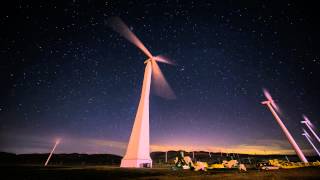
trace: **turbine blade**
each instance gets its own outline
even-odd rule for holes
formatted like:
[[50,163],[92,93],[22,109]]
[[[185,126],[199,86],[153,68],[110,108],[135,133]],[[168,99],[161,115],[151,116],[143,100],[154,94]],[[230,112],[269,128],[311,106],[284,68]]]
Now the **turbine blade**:
[[273,101],[273,100],[269,92],[267,91],[269,90],[263,89],[263,92],[264,94],[267,99],[267,100],[272,101]]
[[278,106],[277,105],[273,100],[271,103],[271,104],[278,113],[280,111]]
[[303,131],[305,135],[306,136],[310,138],[311,139],[312,139],[308,132],[304,129],[303,130]]
[[306,130],[304,128],[302,129],[304,134],[307,134]]
[[308,125],[310,125],[314,130],[315,127],[314,126],[308,118],[307,116],[303,115],[303,119],[305,120]]
[[271,95],[268,91],[269,90],[263,89],[263,92],[268,101],[270,101],[270,102],[272,106],[276,111],[280,113],[280,110],[276,103],[274,101]]
[[170,60],[168,60],[170,59],[166,57],[161,55],[159,55],[152,58],[159,62],[166,63],[166,64],[175,65],[175,63],[174,63]]
[[153,69],[152,76],[153,80],[152,82],[154,86],[154,90],[157,95],[164,98],[169,99],[175,99],[176,97],[173,91],[170,86],[167,82],[156,61],[154,59],[152,62],[152,71]]
[[119,17],[115,17],[108,19],[107,23],[111,28],[117,32],[122,36],[132,43],[145,53],[149,58],[152,58],[152,56],[150,52],[149,51],[137,37],[128,27]]

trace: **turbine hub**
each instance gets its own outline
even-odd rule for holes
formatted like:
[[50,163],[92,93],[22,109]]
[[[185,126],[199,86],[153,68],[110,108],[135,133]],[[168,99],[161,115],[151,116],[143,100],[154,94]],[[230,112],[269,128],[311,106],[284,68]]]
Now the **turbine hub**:
[[265,101],[261,102],[261,104],[270,104],[272,102],[268,101]]
[[146,60],[145,59],[144,64],[147,64],[150,60],[151,62],[151,58],[150,58]]

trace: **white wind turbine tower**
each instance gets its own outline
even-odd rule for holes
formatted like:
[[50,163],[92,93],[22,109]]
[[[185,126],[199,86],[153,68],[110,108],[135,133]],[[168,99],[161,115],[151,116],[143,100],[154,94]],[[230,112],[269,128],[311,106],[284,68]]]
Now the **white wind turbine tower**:
[[164,63],[173,64],[168,60],[161,56],[153,56],[149,51],[143,44],[135,35],[125,24],[120,18],[116,17],[109,19],[109,25],[117,32],[140,49],[147,56],[147,60],[143,63],[146,64],[140,100],[136,114],[135,119],[127,149],[126,153],[121,162],[120,167],[133,167],[137,168],[142,167],[152,167],[152,161],[150,157],[149,127],[149,100],[151,80],[152,77],[152,82],[155,87],[154,89],[157,95],[169,99],[175,98],[175,95],[163,75],[156,61]]
[[60,142],[60,139],[57,139],[52,150],[51,151],[46,161],[44,166],[47,166],[50,160],[53,153],[57,146]]
[[312,142],[311,137],[305,129],[303,129],[303,132],[305,132],[301,135],[305,136],[305,137],[308,141],[310,144],[314,149],[320,158],[320,153],[313,143]]
[[169,162],[168,161],[168,151],[165,151],[165,163]]
[[275,118],[278,124],[279,125],[286,136],[290,144],[291,144],[295,151],[298,156],[302,162],[306,163],[308,162],[301,150],[288,130],[280,118],[277,114],[276,111],[280,112],[278,107],[275,103],[270,94],[266,89],[263,89],[264,94],[267,99],[267,101],[263,101],[262,104],[267,106],[270,110]]
[[305,124],[312,133],[319,143],[320,143],[320,139],[318,135],[317,135],[313,129],[315,127],[313,125],[308,118],[304,115],[303,116],[304,121],[301,121],[302,124]]

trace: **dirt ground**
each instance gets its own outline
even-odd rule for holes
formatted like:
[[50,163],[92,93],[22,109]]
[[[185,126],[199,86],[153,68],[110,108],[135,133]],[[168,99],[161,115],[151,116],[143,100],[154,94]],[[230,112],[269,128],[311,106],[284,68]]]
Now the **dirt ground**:
[[247,172],[241,173],[236,170],[209,170],[206,172],[195,172],[188,170],[174,170],[162,168],[144,169],[126,169],[108,166],[54,166],[44,167],[33,165],[25,165],[21,166],[1,166],[2,175],[3,179],[42,179],[40,180],[49,179],[55,180],[62,179],[69,179],[73,180],[84,179],[146,179],[300,179],[320,179],[320,168],[311,167],[295,169],[286,169],[269,171],[249,170]]

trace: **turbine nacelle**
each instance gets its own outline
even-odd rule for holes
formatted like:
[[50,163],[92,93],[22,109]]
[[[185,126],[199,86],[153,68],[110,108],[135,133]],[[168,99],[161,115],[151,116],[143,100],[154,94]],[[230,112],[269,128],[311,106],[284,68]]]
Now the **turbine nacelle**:
[[306,124],[310,125],[308,121],[299,121],[303,124]]
[[310,138],[311,138],[311,137],[305,129],[303,129],[303,131],[302,135],[307,137]]
[[261,103],[266,105],[269,104],[278,112],[280,112],[280,109],[279,108],[274,101],[270,93],[265,89],[263,89],[263,92],[267,100],[268,101],[264,101]]
[[146,64],[153,59],[150,58],[146,60],[145,59],[144,64]]
[[261,104],[266,105],[272,103],[269,101],[262,101]]
[[304,120],[305,121],[301,121],[302,124],[305,124],[310,126],[313,127],[313,125],[309,119],[304,115],[302,116]]
[[147,62],[150,61],[155,61],[171,65],[175,65],[175,63],[174,63],[166,57],[161,55],[157,55],[159,56],[152,56],[152,57],[145,60],[144,63],[145,64],[149,63]]

